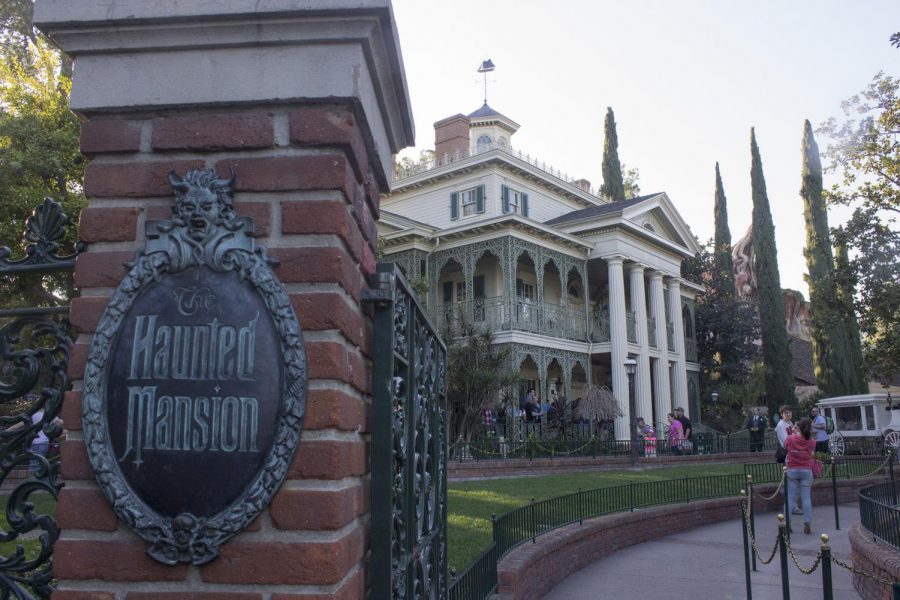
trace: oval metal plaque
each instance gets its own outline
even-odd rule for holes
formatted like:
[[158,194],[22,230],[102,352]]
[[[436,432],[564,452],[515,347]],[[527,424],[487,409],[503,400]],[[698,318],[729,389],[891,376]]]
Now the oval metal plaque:
[[96,479],[121,521],[151,544],[147,552],[159,562],[204,564],[217,556],[219,546],[251,522],[269,503],[284,479],[299,442],[306,401],[306,360],[300,327],[286,293],[272,272],[262,248],[253,245],[251,221],[234,215],[230,180],[219,179],[213,170],[190,171],[183,179],[169,175],[177,194],[172,220],[147,222],[147,243],[108,304],[94,336],[84,378],[84,437]]

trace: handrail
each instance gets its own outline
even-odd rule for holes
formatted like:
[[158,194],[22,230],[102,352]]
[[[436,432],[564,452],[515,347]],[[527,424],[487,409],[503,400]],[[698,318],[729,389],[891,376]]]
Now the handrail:
[[858,495],[861,523],[875,538],[900,550],[900,506],[900,481],[890,481],[885,483],[871,485],[860,489]]

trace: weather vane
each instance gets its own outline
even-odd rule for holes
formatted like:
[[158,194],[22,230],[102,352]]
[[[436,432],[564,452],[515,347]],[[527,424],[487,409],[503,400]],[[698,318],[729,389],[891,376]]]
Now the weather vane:
[[492,59],[488,59],[483,61],[478,69],[478,72],[484,74],[484,104],[487,105],[487,74],[495,69],[495,66],[491,60]]

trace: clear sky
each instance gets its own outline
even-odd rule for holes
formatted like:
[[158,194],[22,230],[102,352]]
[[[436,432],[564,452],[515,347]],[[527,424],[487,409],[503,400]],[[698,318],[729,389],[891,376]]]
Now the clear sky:
[[[641,193],[665,191],[702,242],[713,236],[714,164],[719,161],[728,203],[729,223],[734,243],[744,235],[751,221],[749,128],[755,127],[775,226],[782,286],[800,290],[808,297],[802,251],[805,239],[800,186],[802,125],[805,118],[817,127],[830,116],[841,117],[841,101],[864,89],[878,71],[900,76],[900,50],[889,45],[889,36],[900,29],[900,0],[758,0],[750,1],[714,0],[453,0],[393,0],[416,127],[416,149],[404,151],[401,156],[418,156],[419,149],[434,148],[433,122],[456,113],[469,114],[483,103],[483,80],[476,68],[489,57],[498,68],[488,76],[488,104],[521,125],[511,144],[570,175],[589,179],[596,188],[602,183],[603,121],[607,106],[614,108],[621,161],[640,170]],[[845,215],[831,211],[832,226]]]

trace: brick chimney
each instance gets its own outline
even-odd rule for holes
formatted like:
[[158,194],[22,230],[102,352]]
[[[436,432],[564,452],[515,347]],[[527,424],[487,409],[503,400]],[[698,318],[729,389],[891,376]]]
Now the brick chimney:
[[572,183],[581,190],[589,193],[591,188],[591,182],[588,180],[583,178],[577,180]]
[[435,132],[435,157],[439,160],[446,155],[452,155],[458,152],[463,155],[468,151],[470,142],[469,133],[470,122],[468,118],[461,114],[457,114],[439,121],[434,124]]

